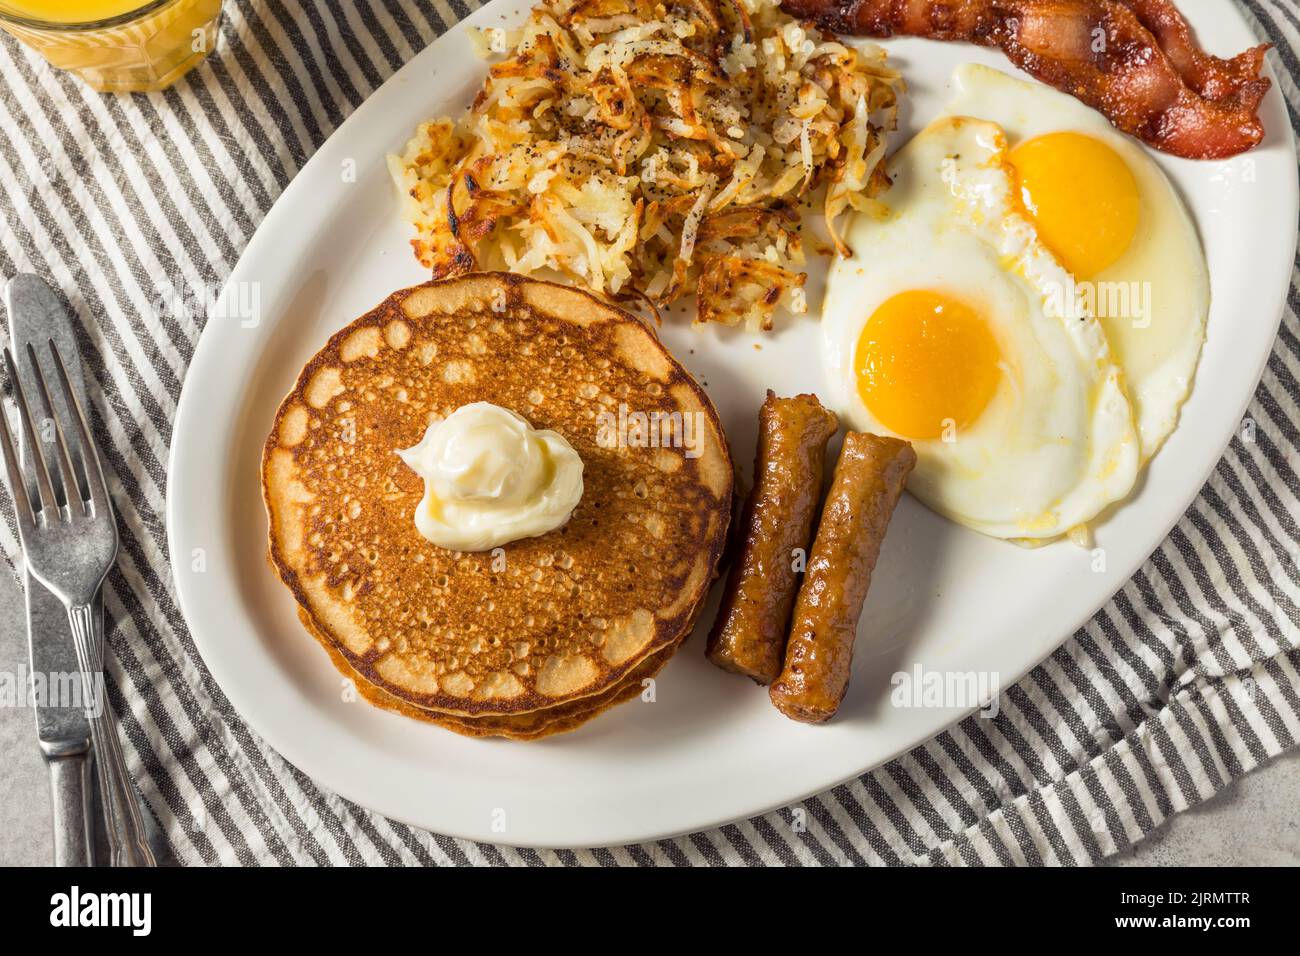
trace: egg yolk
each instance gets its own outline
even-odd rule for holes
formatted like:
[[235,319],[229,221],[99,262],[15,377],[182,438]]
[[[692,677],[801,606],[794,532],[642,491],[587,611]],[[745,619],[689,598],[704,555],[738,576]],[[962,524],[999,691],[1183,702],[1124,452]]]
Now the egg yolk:
[[1011,151],[1008,158],[1018,177],[1022,201],[1044,242],[1076,279],[1088,280],[1119,259],[1132,241],[1138,222],[1140,202],[1136,180],[1124,160],[1108,145],[1089,136],[1071,132],[1056,132],[1030,139]]
[[992,398],[1001,376],[999,348],[982,315],[966,303],[936,291],[910,290],[893,296],[878,307],[864,325],[855,353],[855,370],[858,393],[874,418],[895,434],[912,439],[945,438],[947,430],[964,428],[975,420]]

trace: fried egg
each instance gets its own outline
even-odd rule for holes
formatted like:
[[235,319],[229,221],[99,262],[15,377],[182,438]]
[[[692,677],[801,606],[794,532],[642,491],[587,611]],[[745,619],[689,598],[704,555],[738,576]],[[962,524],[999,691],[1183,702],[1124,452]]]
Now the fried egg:
[[1189,392],[1204,338],[1209,305],[1209,280],[1205,258],[1191,217],[1159,165],[1142,146],[1116,131],[1103,116],[1067,95],[1039,84],[1020,80],[985,66],[965,63],[953,73],[954,95],[944,113],[978,118],[998,124],[1006,134],[1010,148],[1008,160],[1018,181],[1018,196],[1039,237],[1074,278],[1083,301],[1101,321],[1114,357],[1125,374],[1145,461],[1154,454],[1177,423],[1179,408]]
[[852,428],[909,439],[919,458],[908,488],[933,509],[978,531],[1001,538],[1047,539],[1084,525],[1132,489],[1139,466],[1139,440],[1123,380],[1100,323],[1072,297],[1072,277],[1043,242],[1021,206],[1003,132],[997,124],[952,115],[938,119],[898,152],[889,165],[895,184],[883,198],[891,211],[886,221],[856,216],[845,235],[854,255],[832,267],[823,315],[823,344],[832,400]]

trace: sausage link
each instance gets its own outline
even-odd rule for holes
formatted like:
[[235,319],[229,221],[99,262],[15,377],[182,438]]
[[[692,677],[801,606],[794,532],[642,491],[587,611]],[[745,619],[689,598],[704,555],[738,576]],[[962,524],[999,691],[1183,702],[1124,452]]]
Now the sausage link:
[[808,548],[822,486],[826,445],[838,426],[836,414],[824,408],[813,394],[779,399],[769,390],[759,416],[759,437],[754,466],[754,486],[743,511],[741,525],[743,541],[728,576],[719,611],[708,640],[706,655],[716,666],[747,676],[761,684],[768,684],[780,673],[789,620],[797,583],[794,550]]
[[912,447],[904,441],[864,433],[848,432],[822,513],[805,577],[796,600],[783,669],[769,690],[771,701],[784,715],[800,722],[817,723],[829,719],[837,711],[848,686],[854,639],[873,571],[892,514],[917,459]]

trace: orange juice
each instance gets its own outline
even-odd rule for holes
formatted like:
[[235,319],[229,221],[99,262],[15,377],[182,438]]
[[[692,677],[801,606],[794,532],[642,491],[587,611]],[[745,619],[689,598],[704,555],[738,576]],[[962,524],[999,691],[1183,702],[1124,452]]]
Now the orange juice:
[[115,18],[151,5],[152,0],[8,0],[2,4],[6,11],[36,20],[62,24],[77,24],[95,22]]
[[40,52],[53,66],[73,72],[97,90],[121,92],[163,90],[199,63],[215,43],[221,0],[0,0],[0,26]]

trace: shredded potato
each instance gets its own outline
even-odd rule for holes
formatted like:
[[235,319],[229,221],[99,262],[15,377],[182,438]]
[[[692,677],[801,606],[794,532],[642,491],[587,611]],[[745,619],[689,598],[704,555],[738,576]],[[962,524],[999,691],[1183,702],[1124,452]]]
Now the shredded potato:
[[423,123],[401,156],[389,157],[391,173],[408,199],[407,218],[415,225],[414,254],[438,279],[481,269],[558,272],[614,299],[646,301],[655,310],[694,292],[699,322],[752,323],[769,330],[779,305],[804,309],[800,204],[820,202],[831,243],[841,255],[848,255],[835,224],[848,208],[880,213],[875,197],[886,187],[884,133],[893,128],[902,81],[876,46],[858,51],[783,14],[776,0],[544,0],[521,29],[471,31],[476,47],[492,61],[486,81],[466,116]]

